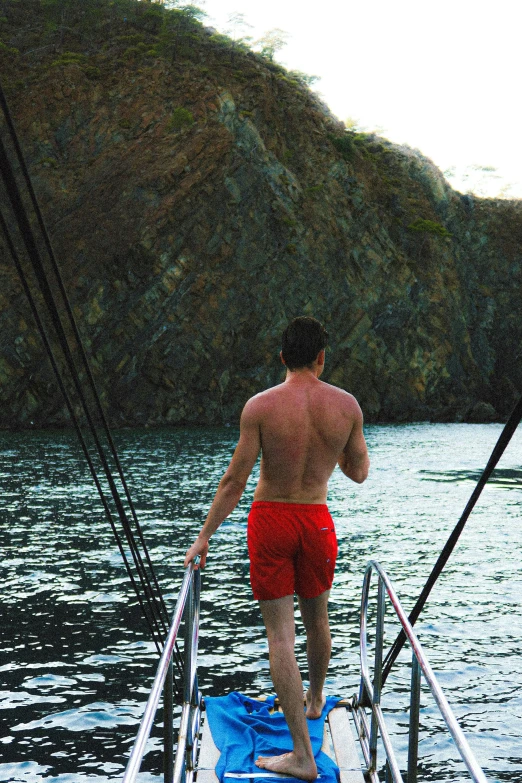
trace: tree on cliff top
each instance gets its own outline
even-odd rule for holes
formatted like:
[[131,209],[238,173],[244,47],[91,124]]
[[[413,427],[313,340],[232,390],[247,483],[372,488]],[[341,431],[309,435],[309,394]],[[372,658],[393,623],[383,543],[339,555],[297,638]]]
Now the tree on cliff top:
[[275,54],[287,45],[289,34],[285,31],[279,28],[273,28],[265,33],[262,37],[255,41],[253,45],[260,54],[272,62],[274,61]]
[[229,26],[225,29],[224,33],[229,39],[232,47],[231,60],[234,65],[236,51],[239,49],[246,50],[252,40],[252,37],[244,34],[247,30],[253,27],[246,20],[244,14],[235,12],[229,15],[227,21]]

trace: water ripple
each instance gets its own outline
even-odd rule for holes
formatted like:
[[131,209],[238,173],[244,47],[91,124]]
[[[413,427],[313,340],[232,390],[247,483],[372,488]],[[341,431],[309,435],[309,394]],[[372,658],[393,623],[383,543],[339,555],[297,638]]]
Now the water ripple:
[[[0,531],[2,606],[0,669],[1,743],[0,781],[79,783],[103,783],[121,776],[158,660],[78,446],[70,433],[32,433],[0,433],[0,473],[2,480]],[[522,527],[520,523],[522,436],[518,432],[484,492],[418,624],[418,634],[476,754],[491,779],[518,782],[522,773],[522,680],[520,615]],[[329,499],[339,538],[339,560],[330,602],[334,657],[327,678],[328,691],[348,695],[358,691],[358,615],[363,569],[370,558],[378,559],[389,572],[407,611],[413,604],[446,539],[460,515],[499,435],[499,425],[419,425],[367,427],[372,463],[370,479],[357,487],[336,471],[331,480]],[[148,430],[117,433],[117,443],[132,494],[168,604],[172,609],[181,579],[183,554],[201,525],[217,482],[233,451],[238,431],[225,428],[213,430]],[[239,688],[252,696],[272,690],[263,625],[248,584],[246,520],[256,478],[256,470],[238,507],[213,538],[203,586],[199,669],[202,692],[216,694]],[[424,686],[422,695],[421,772],[428,779],[465,780],[465,775]],[[405,665],[391,672],[383,700],[400,749],[401,764],[405,766],[409,678],[408,653],[400,655]],[[153,730],[140,783],[159,781],[161,728]],[[297,656],[306,677],[306,654],[303,628],[297,621]],[[399,628],[389,613],[386,624],[386,645],[391,644]]]

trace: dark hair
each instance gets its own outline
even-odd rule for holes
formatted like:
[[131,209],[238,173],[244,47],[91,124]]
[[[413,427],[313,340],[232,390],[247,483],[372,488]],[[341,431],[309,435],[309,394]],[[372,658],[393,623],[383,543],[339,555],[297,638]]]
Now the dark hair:
[[328,334],[320,322],[311,317],[301,316],[292,320],[283,332],[282,341],[282,356],[287,367],[291,370],[311,365],[316,359],[320,351],[327,346]]

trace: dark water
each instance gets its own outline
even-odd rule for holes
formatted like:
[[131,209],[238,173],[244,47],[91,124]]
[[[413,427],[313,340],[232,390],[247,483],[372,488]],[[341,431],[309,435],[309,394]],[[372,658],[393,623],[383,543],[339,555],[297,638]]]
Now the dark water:
[[[121,777],[156,667],[157,656],[144,627],[115,544],[73,436],[66,433],[4,434],[0,435],[1,677],[0,781],[98,783]],[[417,628],[435,670],[474,751],[490,780],[522,781],[522,628],[521,521],[522,433],[517,433],[473,514]],[[340,542],[338,568],[331,599],[333,657],[327,684],[328,692],[351,696],[358,688],[358,612],[364,567],[369,558],[377,558],[387,569],[406,608],[410,608],[448,534],[460,514],[500,432],[499,425],[420,425],[367,427],[372,460],[371,477],[359,487],[336,472],[331,480],[329,499]],[[217,482],[231,455],[237,434],[234,429],[126,432],[117,436],[122,460],[157,571],[170,607],[180,583],[182,556],[200,526]],[[260,616],[249,589],[245,523],[254,485],[253,478],[241,503],[213,539],[210,562],[204,576],[199,673],[203,693],[220,694],[236,688],[252,695],[271,691],[265,642]],[[465,780],[465,775],[428,694],[423,694],[421,755],[425,779]],[[400,749],[405,745],[408,669],[404,666],[391,676],[383,697]],[[151,738],[142,781],[157,780],[159,738]],[[298,626],[298,657],[305,671],[303,635]],[[390,615],[386,641],[391,644],[396,630]]]

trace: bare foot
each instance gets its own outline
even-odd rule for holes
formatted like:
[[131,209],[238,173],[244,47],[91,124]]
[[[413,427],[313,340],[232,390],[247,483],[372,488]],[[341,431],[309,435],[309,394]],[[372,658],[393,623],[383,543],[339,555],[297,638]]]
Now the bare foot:
[[305,714],[306,718],[313,719],[318,719],[321,715],[326,702],[326,698],[322,695],[317,699],[312,699],[309,689],[306,694],[306,702],[307,708]]
[[277,773],[285,774],[294,777],[308,781],[314,781],[317,777],[317,768],[314,760],[299,761],[293,752],[289,752],[278,756],[258,757],[255,763],[258,767]]

